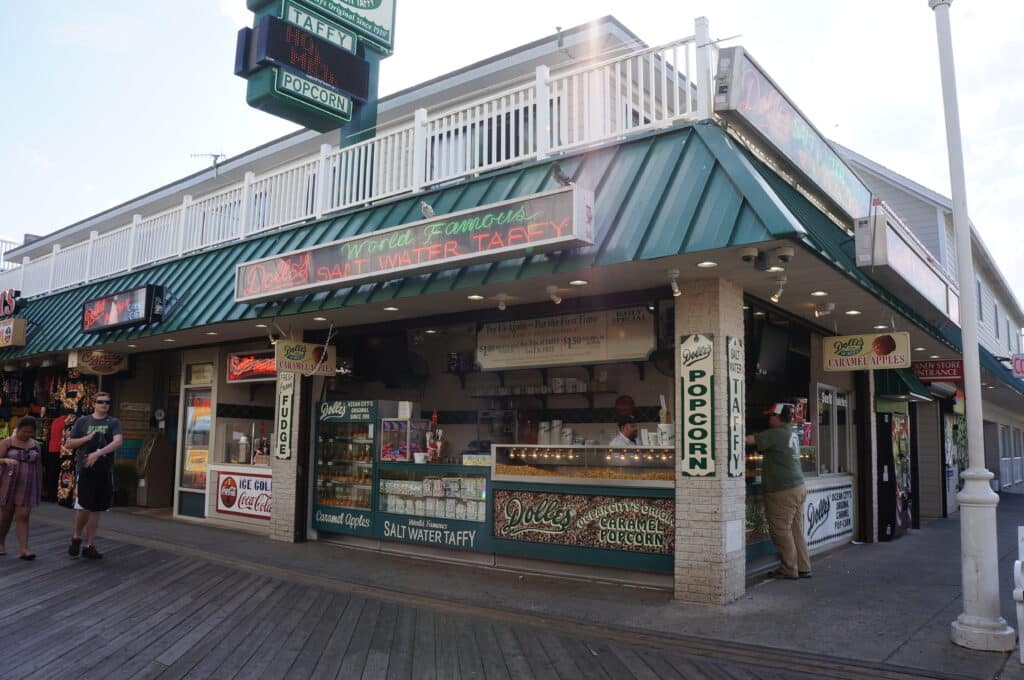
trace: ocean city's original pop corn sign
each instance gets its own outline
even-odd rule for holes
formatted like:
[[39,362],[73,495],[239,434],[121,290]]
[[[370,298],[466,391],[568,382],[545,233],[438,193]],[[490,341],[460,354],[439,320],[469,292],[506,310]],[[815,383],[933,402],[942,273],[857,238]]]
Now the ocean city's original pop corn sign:
[[493,533],[496,538],[635,552],[670,554],[674,552],[675,524],[674,503],[671,499],[600,496],[497,489],[494,493]]
[[645,305],[620,309],[487,324],[482,325],[477,338],[476,360],[482,371],[646,360],[656,347],[653,317]]
[[852,484],[848,483],[809,490],[803,506],[803,528],[808,546],[813,549],[826,544],[841,542],[851,539],[853,535],[854,497]]
[[908,332],[893,332],[891,333],[826,337],[822,339],[824,371],[848,371],[880,369],[911,368],[910,349],[910,337]]
[[681,414],[680,422],[681,442],[681,475],[686,476],[715,476],[716,464],[714,446],[714,340],[711,334],[697,334],[681,338],[680,346]]
[[425,273],[452,267],[497,260],[513,256],[533,255],[592,244],[593,212],[593,193],[573,186],[377,231],[309,249],[274,256],[236,265],[235,301],[254,302],[386,279]]
[[216,512],[221,513],[261,519],[270,519],[272,507],[272,475],[238,473],[219,471],[217,478]]

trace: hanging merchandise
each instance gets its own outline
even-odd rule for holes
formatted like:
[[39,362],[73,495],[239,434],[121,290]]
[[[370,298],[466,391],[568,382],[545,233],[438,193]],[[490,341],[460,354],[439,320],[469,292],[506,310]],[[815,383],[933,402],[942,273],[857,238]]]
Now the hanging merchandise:
[[57,499],[58,504],[69,508],[73,507],[75,498],[75,451],[66,445],[76,418],[73,412],[64,418],[63,436],[60,447],[59,472],[58,476]]

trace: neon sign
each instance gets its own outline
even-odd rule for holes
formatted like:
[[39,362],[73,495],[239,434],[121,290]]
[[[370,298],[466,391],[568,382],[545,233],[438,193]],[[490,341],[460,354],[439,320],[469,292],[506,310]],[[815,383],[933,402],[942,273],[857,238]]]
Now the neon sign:
[[277,375],[275,356],[274,351],[261,351],[263,352],[240,353],[229,354],[226,380],[230,383],[245,382],[270,381],[276,379]]
[[99,332],[118,328],[141,325],[162,320],[164,308],[164,292],[162,286],[145,286],[94,299],[83,303],[81,328],[83,332]]

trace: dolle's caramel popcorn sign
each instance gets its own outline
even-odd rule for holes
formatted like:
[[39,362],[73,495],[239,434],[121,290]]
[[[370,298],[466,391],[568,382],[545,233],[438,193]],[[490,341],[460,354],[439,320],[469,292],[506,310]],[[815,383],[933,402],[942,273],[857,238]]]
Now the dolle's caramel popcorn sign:
[[527,541],[625,551],[665,554],[673,554],[675,533],[673,500],[662,498],[641,498],[516,491],[499,489],[494,491],[494,537],[501,539]]
[[908,332],[892,332],[890,333],[826,337],[822,339],[824,366],[824,371],[844,371],[905,368],[911,367],[910,348],[910,337]]

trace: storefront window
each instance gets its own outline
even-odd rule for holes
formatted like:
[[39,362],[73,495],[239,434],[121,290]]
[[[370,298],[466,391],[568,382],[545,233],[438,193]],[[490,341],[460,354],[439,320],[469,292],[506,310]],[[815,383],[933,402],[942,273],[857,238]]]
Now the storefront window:
[[851,396],[830,386],[818,385],[817,415],[818,429],[819,465],[818,472],[822,475],[850,472],[850,460],[852,445],[852,420],[850,412]]
[[185,392],[184,427],[181,462],[180,487],[184,489],[205,490],[210,441],[210,430],[212,418],[212,393],[210,388],[187,388]]

